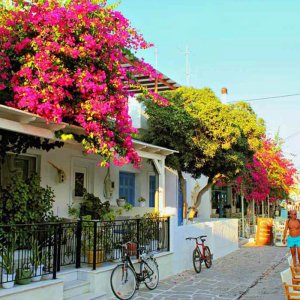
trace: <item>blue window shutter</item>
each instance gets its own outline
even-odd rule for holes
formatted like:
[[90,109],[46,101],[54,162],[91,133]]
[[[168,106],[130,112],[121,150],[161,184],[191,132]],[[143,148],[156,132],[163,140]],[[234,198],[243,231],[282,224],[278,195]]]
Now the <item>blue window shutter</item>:
[[125,197],[128,203],[135,205],[135,173],[121,172],[119,174],[119,197]]
[[156,185],[156,176],[151,175],[150,177],[149,175],[149,207],[155,207],[155,201]]

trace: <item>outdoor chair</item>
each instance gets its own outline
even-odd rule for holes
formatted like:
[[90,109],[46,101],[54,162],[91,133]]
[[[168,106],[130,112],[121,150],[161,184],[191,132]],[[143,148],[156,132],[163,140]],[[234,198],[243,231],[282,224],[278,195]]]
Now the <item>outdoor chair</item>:
[[290,285],[286,283],[283,283],[283,286],[285,291],[286,299],[289,300],[300,300],[300,286],[298,285]]
[[292,277],[292,284],[299,284],[300,282],[300,267],[296,267],[290,266],[291,273]]

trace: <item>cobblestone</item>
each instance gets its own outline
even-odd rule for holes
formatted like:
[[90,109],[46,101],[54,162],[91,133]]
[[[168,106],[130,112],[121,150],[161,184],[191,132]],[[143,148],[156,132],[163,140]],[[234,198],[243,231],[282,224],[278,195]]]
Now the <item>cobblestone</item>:
[[215,260],[211,269],[206,269],[204,265],[200,274],[196,274],[193,270],[189,270],[161,281],[156,290],[148,291],[145,287],[141,287],[133,299],[137,300],[141,299],[162,300],[227,300],[256,300],[260,299],[265,300],[285,300],[280,277],[280,272],[288,267],[286,256],[289,250],[284,247],[276,247],[266,246],[264,247],[244,247],[222,258]]

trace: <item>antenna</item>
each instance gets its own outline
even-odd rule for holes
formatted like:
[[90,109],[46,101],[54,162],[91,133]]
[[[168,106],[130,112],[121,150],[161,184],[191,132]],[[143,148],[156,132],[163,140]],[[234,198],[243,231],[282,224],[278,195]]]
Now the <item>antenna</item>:
[[186,60],[186,82],[187,86],[190,86],[190,77],[189,62],[189,49],[187,45],[186,48],[186,52],[185,50]]

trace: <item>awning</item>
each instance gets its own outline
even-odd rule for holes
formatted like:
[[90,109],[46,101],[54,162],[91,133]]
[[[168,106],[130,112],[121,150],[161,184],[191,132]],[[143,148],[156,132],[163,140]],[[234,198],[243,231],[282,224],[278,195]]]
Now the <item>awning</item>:
[[[29,135],[35,136],[52,140],[60,140],[55,137],[55,131],[62,130],[67,133],[73,133],[78,135],[86,133],[82,127],[68,124],[63,122],[58,124],[53,122],[47,123],[46,120],[39,116],[34,114],[10,107],[4,105],[0,105],[0,129],[16,132]],[[154,154],[162,155],[166,156],[178,151],[176,151],[162,147],[146,143],[137,140],[133,140],[133,145],[135,149],[141,152],[146,152]],[[75,144],[79,144],[72,140],[68,140],[64,143]]]

